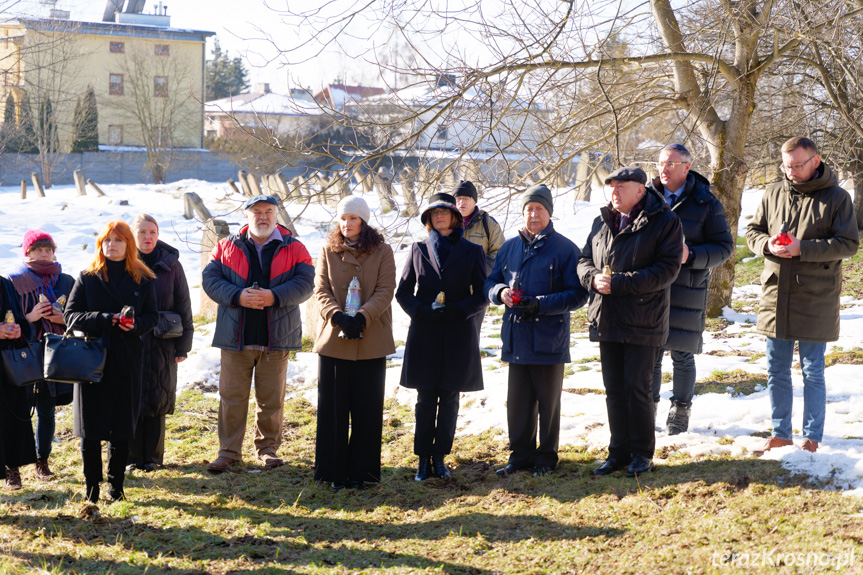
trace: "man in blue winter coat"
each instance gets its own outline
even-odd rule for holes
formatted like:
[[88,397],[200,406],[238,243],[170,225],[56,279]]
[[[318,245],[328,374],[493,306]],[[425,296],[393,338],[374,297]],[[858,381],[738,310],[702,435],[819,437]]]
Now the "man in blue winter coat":
[[702,336],[705,326],[708,287],[711,269],[725,262],[733,252],[734,242],[723,206],[711,192],[708,180],[698,173],[690,170],[691,154],[682,144],[670,144],[659,153],[659,176],[649,186],[663,197],[682,223],[684,239],[681,269],[671,288],[669,324],[669,336],[656,361],[652,391],[655,407],[660,400],[661,372],[664,350],[669,350],[673,366],[673,390],[666,425],[669,436],[688,431],[696,374],[695,355],[702,352]]
[[[533,476],[545,476],[557,466],[560,423],[560,409],[564,364],[570,362],[570,312],[586,304],[588,293],[579,283],[577,268],[580,252],[574,243],[555,231],[550,221],[553,211],[553,199],[550,191],[543,183],[528,189],[521,197],[521,205],[525,226],[516,237],[505,242],[499,251],[493,269],[484,286],[489,301],[496,305],[505,305],[501,334],[503,346],[501,359],[509,364],[507,404],[507,418],[511,453],[508,464],[496,472],[503,477],[523,469],[533,469]],[[539,444],[537,448],[537,430],[539,434]]]

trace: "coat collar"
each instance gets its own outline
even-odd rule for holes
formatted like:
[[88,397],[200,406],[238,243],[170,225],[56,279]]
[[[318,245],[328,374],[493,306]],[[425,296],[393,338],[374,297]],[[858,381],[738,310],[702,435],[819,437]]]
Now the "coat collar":
[[[472,244],[462,237],[453,246],[451,251],[443,267],[445,269],[452,266],[456,260],[464,256]],[[418,244],[423,258],[428,261],[431,268],[440,276],[442,271],[438,266],[432,251],[431,242],[431,238],[427,238]]]

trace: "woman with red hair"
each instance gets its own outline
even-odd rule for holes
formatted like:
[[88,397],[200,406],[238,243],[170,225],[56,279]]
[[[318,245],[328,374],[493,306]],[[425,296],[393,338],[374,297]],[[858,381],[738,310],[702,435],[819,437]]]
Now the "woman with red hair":
[[[94,337],[102,337],[108,349],[102,382],[76,385],[74,392],[74,434],[80,437],[87,499],[94,503],[98,502],[102,477],[101,441],[108,441],[108,467],[109,495],[113,501],[125,499],[123,486],[130,441],[134,436],[141,403],[142,353],[143,346],[141,336],[153,329],[158,319],[154,282],[155,275],[139,258],[135,239],[129,226],[123,221],[109,222],[97,238],[96,254],[91,264],[76,280],[64,313],[65,324]],[[126,305],[134,309],[134,322],[121,322],[120,312]]]

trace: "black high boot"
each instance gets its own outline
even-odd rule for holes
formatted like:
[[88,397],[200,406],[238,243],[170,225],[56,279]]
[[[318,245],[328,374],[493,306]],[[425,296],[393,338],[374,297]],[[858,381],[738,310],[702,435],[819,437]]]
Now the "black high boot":
[[435,476],[442,479],[447,479],[451,478],[451,473],[446,464],[445,463],[445,455],[434,455],[432,459],[432,464]]
[[100,494],[100,487],[99,483],[87,483],[85,493],[86,499],[92,503],[96,504],[99,502]]
[[692,403],[683,403],[673,399],[671,401],[672,405],[669,411],[666,424],[669,435],[676,435],[687,431],[690,417]]
[[429,478],[432,474],[432,464],[430,456],[425,455],[419,457],[419,462],[415,478],[416,481],[423,481]]

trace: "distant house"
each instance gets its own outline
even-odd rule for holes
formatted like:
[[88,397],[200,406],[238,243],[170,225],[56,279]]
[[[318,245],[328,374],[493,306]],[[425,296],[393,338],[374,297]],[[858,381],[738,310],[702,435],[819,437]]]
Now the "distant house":
[[290,95],[285,95],[272,93],[268,84],[260,84],[253,87],[253,91],[207,102],[205,106],[205,133],[208,138],[219,138],[230,137],[238,131],[258,131],[262,129],[277,135],[306,131],[318,125],[323,114],[320,108],[304,90],[292,89]]
[[50,99],[56,121],[59,150],[67,151],[71,140],[74,107],[89,85],[94,87],[99,115],[99,144],[116,146],[143,146],[142,127],[131,111],[139,98],[177,107],[170,126],[154,125],[153,130],[170,134],[172,147],[203,147],[203,95],[205,91],[205,41],[213,32],[172,28],[164,7],[161,14],[142,14],[143,2],[130,0],[126,13],[121,11],[123,1],[109,0],[105,22],[87,22],[70,20],[68,11],[52,10],[52,18],[23,18],[0,25],[0,70],[2,74],[2,93],[0,108],[4,108],[9,94],[14,98],[17,118],[21,115],[21,101],[27,94],[34,119],[40,102]]
[[[461,93],[453,75],[442,74],[433,82],[422,82],[410,87],[384,94],[365,98],[360,102],[347,102],[344,115],[380,125],[398,126],[396,132],[390,135],[390,139],[408,141],[413,149],[451,151],[493,152],[501,148],[517,153],[533,150],[545,139],[544,132],[552,111],[546,104],[495,94],[493,98],[488,94],[472,88]],[[455,104],[448,110],[441,113],[445,105],[455,99]]]
[[340,111],[344,110],[346,105],[371,97],[380,95],[385,93],[384,88],[360,86],[353,86],[341,84],[328,84],[318,92],[314,94],[314,99],[321,107]]

